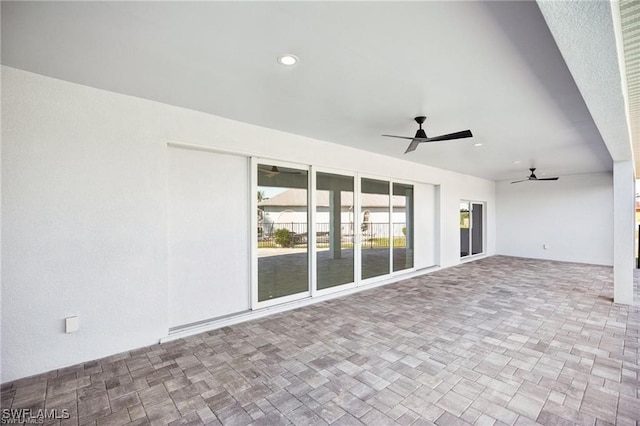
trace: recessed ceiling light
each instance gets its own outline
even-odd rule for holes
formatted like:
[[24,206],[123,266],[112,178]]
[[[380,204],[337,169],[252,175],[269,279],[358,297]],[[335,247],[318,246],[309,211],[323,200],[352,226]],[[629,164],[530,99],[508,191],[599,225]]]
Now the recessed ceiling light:
[[520,164],[520,160],[516,160],[511,163],[515,164]]
[[278,57],[278,62],[282,65],[288,66],[292,66],[299,62],[299,60],[297,56],[290,54],[286,54]]
[[481,143],[474,143],[473,146],[475,147],[479,147],[484,145]]

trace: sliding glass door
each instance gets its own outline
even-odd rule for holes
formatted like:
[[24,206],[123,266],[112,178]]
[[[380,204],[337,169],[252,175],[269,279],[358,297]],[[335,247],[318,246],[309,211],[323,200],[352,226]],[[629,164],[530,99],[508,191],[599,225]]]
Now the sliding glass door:
[[483,204],[477,203],[472,203],[471,212],[471,255],[480,254],[484,252],[483,247]]
[[354,177],[321,172],[316,172],[316,214],[315,218],[316,238],[316,253],[317,289],[322,290],[337,286],[354,282]]
[[361,279],[363,280],[383,275],[390,274],[390,185],[389,181],[362,178],[361,183],[360,206],[361,230]]
[[308,244],[309,236],[307,224],[309,215],[308,206],[308,170],[286,167],[271,164],[257,164],[257,258],[257,302],[262,302],[309,291]]
[[484,220],[483,216],[484,210],[484,204],[479,202],[461,201],[460,204],[460,256],[465,257],[471,255],[482,254],[484,251]]
[[414,185],[410,184],[326,169],[322,170],[288,163],[254,159],[252,163],[252,179],[256,185],[252,191],[253,219],[252,303],[253,309],[347,289],[398,272],[414,269]]
[[414,264],[414,226],[413,222],[414,190],[413,185],[401,183],[393,183],[393,209],[392,213],[393,225],[393,271],[396,271],[413,268]]
[[460,257],[464,257],[470,254],[470,202],[461,201],[460,204]]

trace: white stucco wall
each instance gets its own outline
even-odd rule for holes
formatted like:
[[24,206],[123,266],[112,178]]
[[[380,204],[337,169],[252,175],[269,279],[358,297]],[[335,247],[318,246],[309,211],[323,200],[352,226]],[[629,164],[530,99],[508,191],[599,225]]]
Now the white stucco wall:
[[497,253],[506,255],[575,262],[609,265],[613,265],[613,178],[611,173],[596,173],[561,177],[557,182],[526,182],[515,184],[508,182],[500,182],[496,184],[497,227]]
[[168,300],[169,324],[171,328],[247,311],[250,303],[250,287],[241,284],[250,281],[249,247],[246,241],[251,237],[247,226],[250,211],[248,195],[250,190],[247,179],[249,162],[245,157],[177,148],[168,148],[167,230],[168,248]]
[[[440,252],[427,254],[433,259],[416,259],[416,265],[429,264],[438,259],[443,267],[459,263],[458,205],[461,198],[487,202],[487,255],[495,254],[495,186],[493,182],[307,138],[237,122],[215,116],[74,84],[6,67],[2,67],[2,87],[2,382],[94,359],[157,342],[168,333],[167,171],[168,141],[236,151],[256,156],[376,175],[438,185],[437,218]],[[80,331],[65,335],[62,318],[72,315],[80,316]],[[416,212],[427,212],[419,220],[433,221],[433,207],[416,205]],[[424,245],[433,235],[416,235],[416,246]]]

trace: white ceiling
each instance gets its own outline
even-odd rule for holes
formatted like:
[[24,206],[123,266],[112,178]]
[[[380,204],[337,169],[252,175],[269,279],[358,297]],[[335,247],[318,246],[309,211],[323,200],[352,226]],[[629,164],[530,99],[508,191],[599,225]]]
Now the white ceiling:
[[[256,2],[133,3],[119,2],[2,2],[2,64],[45,75],[205,112],[216,115],[495,180],[526,178],[530,166],[538,167],[540,175],[563,175],[612,170],[612,160],[535,2]],[[403,155],[408,141],[381,137],[383,133],[412,136],[417,128],[412,117],[426,114],[425,128],[429,137],[471,128],[475,138],[421,145],[415,152]],[[285,68],[275,62],[280,53],[295,53],[302,61],[293,68]]]

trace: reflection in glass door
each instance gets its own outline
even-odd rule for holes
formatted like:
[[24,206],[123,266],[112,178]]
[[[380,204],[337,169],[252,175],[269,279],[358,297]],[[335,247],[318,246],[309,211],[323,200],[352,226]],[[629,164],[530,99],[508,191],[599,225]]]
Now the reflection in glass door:
[[316,176],[316,243],[317,275],[317,289],[319,290],[354,282],[354,212],[353,208],[354,177],[318,172]]
[[308,225],[308,171],[266,164],[258,164],[257,177],[258,181],[257,202],[258,229],[257,234],[258,276],[258,302],[264,301],[308,291]]
[[390,270],[390,263],[389,259],[390,253],[390,199],[389,182],[371,179],[362,178],[360,202],[361,210],[361,279],[365,279],[388,274]]
[[393,272],[397,271],[412,268],[413,264],[414,245],[413,238],[413,212],[414,196],[413,185],[398,183],[393,183],[393,264]]

